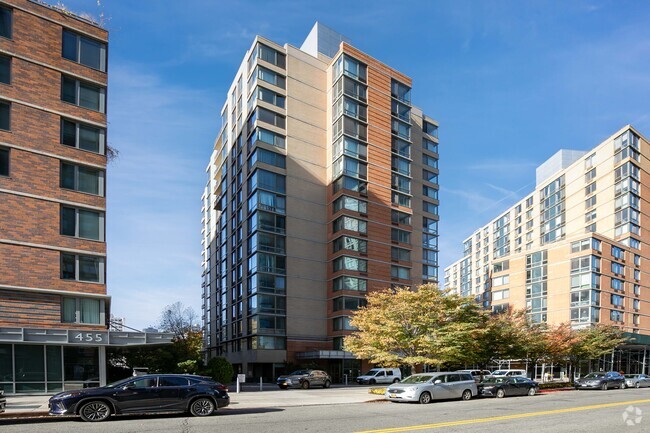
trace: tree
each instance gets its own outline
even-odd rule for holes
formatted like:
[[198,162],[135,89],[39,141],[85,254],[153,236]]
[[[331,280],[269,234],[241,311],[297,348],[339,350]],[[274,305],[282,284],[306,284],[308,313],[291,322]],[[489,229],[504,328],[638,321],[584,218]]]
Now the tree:
[[367,297],[367,306],[353,312],[350,323],[358,330],[345,338],[345,348],[359,358],[365,358],[374,364],[386,367],[396,367],[400,365],[414,366],[420,364],[439,365],[446,362],[457,362],[473,358],[478,332],[484,321],[485,315],[471,298],[462,297],[447,290],[440,290],[435,284],[420,285],[416,290],[401,288],[370,293]]
[[618,346],[627,341],[620,329],[611,325],[596,325],[596,326],[584,328],[577,331],[577,340],[569,352],[569,356],[572,362],[576,364],[581,360],[596,359],[606,354],[610,353]]
[[232,381],[234,371],[233,367],[225,358],[221,357],[216,357],[209,360],[207,366],[208,374],[215,380],[226,385]]
[[166,306],[160,316],[159,328],[165,332],[173,333],[176,340],[183,340],[187,339],[195,328],[195,325],[198,321],[198,316],[191,307],[186,307],[180,302],[176,302],[176,303]]

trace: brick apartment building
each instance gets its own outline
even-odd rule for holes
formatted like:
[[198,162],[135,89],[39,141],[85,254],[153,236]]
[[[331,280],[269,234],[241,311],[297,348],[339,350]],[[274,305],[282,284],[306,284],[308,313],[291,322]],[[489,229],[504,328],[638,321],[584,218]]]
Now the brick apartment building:
[[342,348],[343,337],[351,332],[350,314],[365,303],[366,292],[396,286],[408,286],[437,280],[438,168],[438,123],[411,104],[412,79],[351,45],[348,39],[318,22],[300,48],[256,37],[236,73],[221,112],[221,126],[207,170],[208,180],[203,197],[203,305],[206,356],[225,356],[247,376],[272,378],[288,364],[318,363],[337,380],[367,367]]
[[105,238],[107,138],[106,94],[107,90],[107,31],[91,21],[36,1],[0,1],[0,387],[8,393],[47,392],[105,383],[105,347],[110,344],[146,343],[156,338],[147,334],[109,333],[110,301],[106,286],[106,243]]

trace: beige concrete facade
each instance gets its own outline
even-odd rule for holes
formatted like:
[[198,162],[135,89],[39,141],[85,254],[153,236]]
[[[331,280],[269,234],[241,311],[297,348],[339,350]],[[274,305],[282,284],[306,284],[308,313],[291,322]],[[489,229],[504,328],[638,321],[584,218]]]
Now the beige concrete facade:
[[[626,332],[650,335],[650,257],[648,225],[648,178],[650,146],[647,140],[629,124],[587,152],[561,151],[537,170],[538,183],[534,191],[486,225],[480,228],[464,241],[464,257],[445,269],[444,286],[465,295],[474,296],[486,307],[497,311],[508,306],[528,310],[532,320],[556,324],[568,322],[577,327],[601,323],[618,325]],[[526,263],[543,253],[547,261],[540,266],[532,267]],[[539,288],[540,296],[534,296]]]
[[[318,23],[301,48],[277,44],[258,35],[235,76],[222,111],[222,126],[207,170],[208,180],[203,196],[203,303],[206,357],[226,356],[240,372],[251,377],[272,378],[288,364],[318,363],[340,381],[345,370],[360,367],[341,346],[343,336],[352,332],[348,322],[351,312],[364,303],[366,292],[396,285],[411,285],[437,279],[437,158],[437,123],[410,105],[411,79],[351,46],[346,38]],[[399,82],[404,101],[397,101],[395,82]],[[398,131],[402,136],[398,154]],[[422,227],[427,222],[426,239]]]

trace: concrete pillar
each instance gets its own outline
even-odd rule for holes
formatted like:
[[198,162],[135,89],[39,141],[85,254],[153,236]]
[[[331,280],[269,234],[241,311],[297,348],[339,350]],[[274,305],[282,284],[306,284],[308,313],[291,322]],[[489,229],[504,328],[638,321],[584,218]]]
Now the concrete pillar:
[[99,346],[99,378],[100,386],[104,386],[107,385],[107,367],[106,350],[106,346]]

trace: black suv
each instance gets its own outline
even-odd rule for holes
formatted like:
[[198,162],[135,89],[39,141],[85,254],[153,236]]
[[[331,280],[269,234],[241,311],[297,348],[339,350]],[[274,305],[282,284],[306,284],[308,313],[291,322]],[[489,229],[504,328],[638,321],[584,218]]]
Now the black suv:
[[321,386],[324,388],[329,388],[331,384],[331,377],[326,372],[319,370],[309,370],[301,370],[295,371],[289,374],[278,377],[277,382],[278,386],[282,389],[286,389],[291,387],[298,388],[308,389],[312,386]]
[[218,408],[228,406],[230,399],[226,387],[208,377],[191,375],[153,374],[125,379],[103,387],[89,388],[59,393],[49,399],[49,414],[54,415],[78,415],[85,421],[95,422],[105,420],[112,414],[170,412],[189,412],[195,416],[210,416]]

